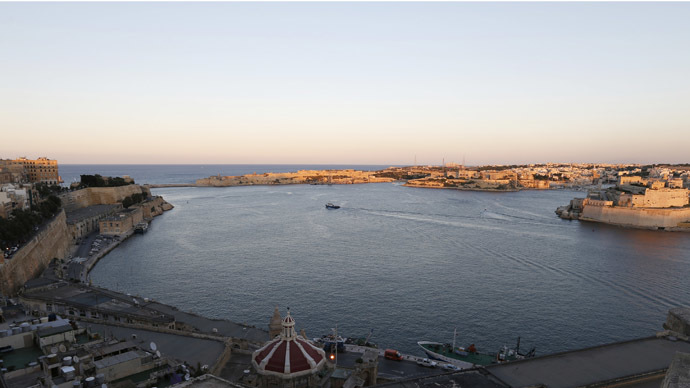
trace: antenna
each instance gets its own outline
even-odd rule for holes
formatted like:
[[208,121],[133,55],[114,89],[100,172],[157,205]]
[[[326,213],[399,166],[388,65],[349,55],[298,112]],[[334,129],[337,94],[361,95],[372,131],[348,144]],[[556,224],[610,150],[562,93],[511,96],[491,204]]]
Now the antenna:
[[74,364],[75,364],[79,363],[80,359],[79,360],[78,356],[74,355],[76,356],[73,356],[72,360]]
[[56,347],[51,347],[50,351],[51,351],[52,354],[57,354],[58,352],[58,348]]
[[66,352],[67,350],[64,344],[60,344],[59,347],[59,351],[62,353]]
[[157,357],[160,358],[161,358],[161,354],[160,351],[156,350],[158,351],[155,352]]
[[157,352],[157,344],[156,346],[155,342],[151,342],[150,345],[150,349],[155,352],[156,350]]

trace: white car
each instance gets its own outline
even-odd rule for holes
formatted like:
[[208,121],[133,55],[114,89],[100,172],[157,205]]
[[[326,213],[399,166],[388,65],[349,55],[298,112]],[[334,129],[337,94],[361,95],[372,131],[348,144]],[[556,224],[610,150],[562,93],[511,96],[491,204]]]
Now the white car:
[[457,366],[452,364],[443,364],[442,367],[443,369],[448,370],[456,371],[461,369]]
[[430,360],[426,358],[422,358],[424,359],[419,359],[417,362],[418,365],[426,367],[431,367],[433,368],[437,366],[437,363],[434,361]]

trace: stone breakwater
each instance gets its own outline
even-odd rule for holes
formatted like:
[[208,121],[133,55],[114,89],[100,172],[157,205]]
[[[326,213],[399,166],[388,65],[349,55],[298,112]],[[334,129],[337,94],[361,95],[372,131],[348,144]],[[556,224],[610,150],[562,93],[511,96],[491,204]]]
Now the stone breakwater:
[[287,173],[274,173],[254,174],[238,176],[213,176],[196,180],[196,186],[220,187],[231,186],[266,185],[309,184],[355,184],[372,183],[391,182],[395,180],[394,178],[377,176],[378,172],[372,171],[363,171],[351,170],[301,170],[297,172]]

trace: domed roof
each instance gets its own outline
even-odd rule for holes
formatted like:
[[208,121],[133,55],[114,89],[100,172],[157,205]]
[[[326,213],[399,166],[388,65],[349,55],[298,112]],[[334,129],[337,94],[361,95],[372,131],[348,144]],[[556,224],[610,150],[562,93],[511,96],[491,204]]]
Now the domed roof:
[[269,342],[264,346],[253,353],[252,358],[252,363],[257,372],[267,375],[273,375],[286,379],[316,373],[326,361],[326,357],[324,351],[314,346],[300,336],[297,336],[294,330],[295,321],[290,315],[289,309],[287,315],[282,323],[283,329],[280,336]]

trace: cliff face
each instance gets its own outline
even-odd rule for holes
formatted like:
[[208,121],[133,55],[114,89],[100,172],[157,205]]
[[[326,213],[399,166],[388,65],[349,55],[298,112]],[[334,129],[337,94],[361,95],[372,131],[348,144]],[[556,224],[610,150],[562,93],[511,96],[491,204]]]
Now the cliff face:
[[53,258],[65,258],[69,251],[71,237],[67,228],[65,212],[63,210],[30,241],[17,252],[11,260],[5,260],[0,269],[0,289],[4,295],[13,295],[27,281],[39,275],[47,266]]
[[60,196],[63,206],[66,211],[72,211],[86,207],[99,204],[115,204],[123,201],[123,199],[136,193],[146,193],[150,196],[150,189],[139,185],[126,185],[128,186],[110,187],[94,187],[73,191]]

